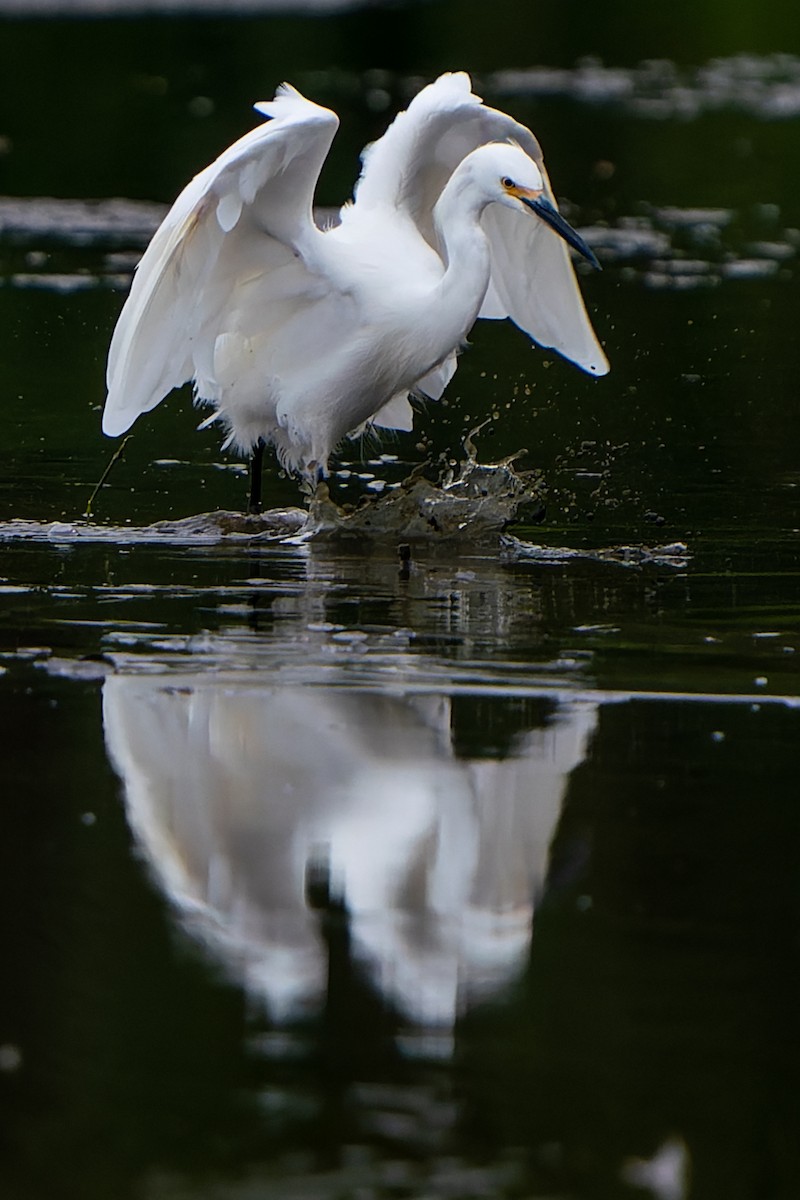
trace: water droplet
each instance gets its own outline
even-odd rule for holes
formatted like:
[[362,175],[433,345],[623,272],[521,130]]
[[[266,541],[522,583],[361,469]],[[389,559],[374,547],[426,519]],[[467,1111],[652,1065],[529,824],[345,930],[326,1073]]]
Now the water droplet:
[[0,1045],[0,1071],[10,1073],[18,1070],[22,1063],[22,1053],[19,1047],[10,1043]]

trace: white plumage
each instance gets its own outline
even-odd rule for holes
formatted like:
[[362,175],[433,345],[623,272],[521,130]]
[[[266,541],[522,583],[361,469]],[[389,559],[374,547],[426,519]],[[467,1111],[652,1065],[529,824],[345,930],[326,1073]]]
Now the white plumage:
[[228,432],[228,442],[246,454],[264,439],[288,468],[314,478],[326,473],[329,456],[344,436],[366,424],[410,430],[413,418],[409,393],[439,398],[455,370],[457,352],[477,317],[509,317],[539,345],[553,349],[591,374],[604,375],[609,366],[587,316],[565,243],[594,261],[591,251],[557,212],[538,143],[529,130],[474,96],[467,74],[446,74],[420,92],[365,154],[354,201],[342,208],[340,225],[321,231],[313,221],[312,206],[317,178],[339,123],[336,115],[283,84],[273,101],[255,105],[268,120],[235,143],[185,187],[145,251],[115,330],[109,355],[103,430],[118,436],[175,388],[192,379],[198,400],[212,403]]

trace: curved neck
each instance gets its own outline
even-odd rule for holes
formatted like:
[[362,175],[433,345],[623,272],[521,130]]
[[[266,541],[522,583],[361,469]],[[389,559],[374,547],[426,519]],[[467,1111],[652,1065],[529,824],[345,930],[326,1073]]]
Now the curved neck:
[[460,318],[463,327],[458,334],[459,340],[463,339],[473,324],[482,305],[489,282],[491,269],[489,243],[480,223],[480,217],[488,201],[472,183],[470,164],[465,161],[456,169],[441,194],[433,210],[434,227],[440,244],[445,271],[438,287],[442,310]]

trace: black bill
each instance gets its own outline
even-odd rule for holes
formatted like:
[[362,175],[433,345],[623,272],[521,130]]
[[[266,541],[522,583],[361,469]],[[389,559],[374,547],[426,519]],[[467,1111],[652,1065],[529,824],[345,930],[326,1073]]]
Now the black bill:
[[588,245],[547,199],[543,196],[536,200],[520,197],[523,203],[579,253],[597,270],[602,270],[601,266],[594,253]]

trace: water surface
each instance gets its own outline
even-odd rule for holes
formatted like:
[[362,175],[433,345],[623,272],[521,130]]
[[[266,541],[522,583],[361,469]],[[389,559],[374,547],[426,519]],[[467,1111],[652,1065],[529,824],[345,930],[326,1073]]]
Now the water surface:
[[[620,42],[615,12],[566,38],[543,13],[538,53],[520,49],[518,22],[482,45],[475,5],[425,5],[308,22],[7,22],[0,31],[11,50],[0,173],[0,318],[7,453],[0,491],[0,673],[4,984],[0,1006],[3,1194],[11,1197],[312,1198],[782,1197],[797,1193],[798,807],[800,588],[796,379],[798,66],[769,4],[758,34],[744,5],[737,34],[697,15],[692,61],[644,13]],[[530,122],[542,140],[559,194],[605,266],[583,286],[614,369],[605,381],[589,381],[503,326],[477,330],[444,407],[429,406],[411,437],[342,449],[331,484],[341,501],[395,482],[426,458],[445,466],[463,456],[463,435],[489,418],[476,443],[485,462],[527,447],[526,467],[540,471],[546,512],[502,542],[416,545],[404,561],[392,536],[368,546],[140,536],[149,523],[240,505],[247,484],[180,394],[143,420],[94,504],[94,532],[80,520],[114,446],[98,434],[105,349],[137,256],[178,187],[248,123],[246,104],[286,76],[343,114],[343,132],[318,200],[332,206],[348,193],[358,151],[423,76],[450,65],[479,68],[483,95]],[[270,470],[269,504],[298,505],[297,485]],[[33,100],[49,75],[61,102],[46,109]],[[375,62],[374,30],[387,33],[386,62]]]

